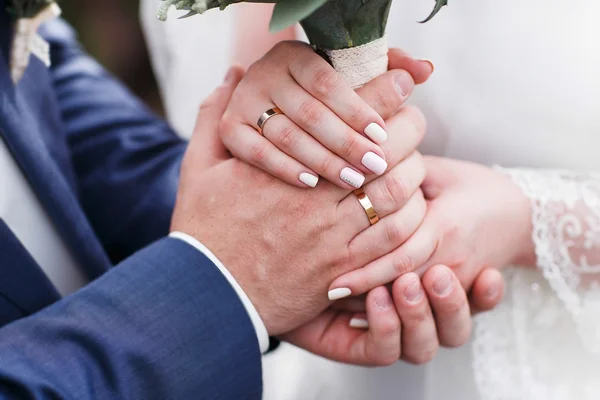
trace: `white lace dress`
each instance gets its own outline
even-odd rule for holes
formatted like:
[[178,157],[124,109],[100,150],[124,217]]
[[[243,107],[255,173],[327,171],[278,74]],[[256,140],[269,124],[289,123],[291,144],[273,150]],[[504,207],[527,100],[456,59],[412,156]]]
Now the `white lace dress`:
[[[501,166],[533,201],[534,241],[538,257],[538,271],[507,266],[508,291],[504,303],[494,311],[477,317],[472,343],[462,349],[441,351],[432,364],[417,368],[403,363],[383,369],[368,369],[335,364],[284,344],[281,350],[265,358],[265,399],[281,400],[340,399],[474,400],[519,399],[535,400],[600,399],[600,269],[600,45],[600,2],[589,0],[510,0],[498,1],[464,0],[452,2],[431,22],[422,26],[414,22],[428,13],[433,2],[396,0],[390,18],[388,36],[391,45],[405,48],[414,55],[432,59],[437,68],[430,82],[416,90],[413,101],[422,107],[430,122],[423,152]],[[199,54],[195,60],[199,66],[206,62]],[[174,95],[169,109],[178,108]]]

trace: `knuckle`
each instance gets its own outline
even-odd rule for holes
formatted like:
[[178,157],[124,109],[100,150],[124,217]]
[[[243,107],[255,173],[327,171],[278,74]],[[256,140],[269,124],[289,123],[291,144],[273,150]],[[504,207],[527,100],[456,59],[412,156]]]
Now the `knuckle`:
[[463,319],[463,309],[468,306],[465,298],[461,296],[456,296],[454,295],[447,298],[443,299],[443,304],[439,305],[443,308],[439,311],[442,313],[450,320],[458,322]]
[[410,186],[416,188],[420,187],[424,180],[426,176],[426,168],[423,156],[417,151],[413,151],[403,162],[403,170],[405,171],[403,175],[406,179],[410,181]]
[[328,153],[323,158],[320,162],[320,171],[316,171],[322,174],[330,172],[332,172],[331,170],[333,167],[335,159],[333,155]]
[[291,41],[281,41],[276,43],[267,54],[264,58],[270,59],[274,62],[280,62],[282,56],[286,57],[286,58],[294,54],[294,43]]
[[422,111],[417,107],[413,105],[408,105],[404,108],[409,118],[410,123],[415,127],[417,134],[418,132],[421,136],[424,136],[427,126],[427,122],[425,117]]
[[389,204],[400,205],[404,204],[408,200],[409,196],[407,185],[402,177],[392,173],[384,175],[383,180],[382,189],[384,201]]
[[281,41],[279,42],[278,42],[274,45],[269,53],[273,52],[274,53],[285,51],[287,52],[287,50],[290,44],[288,41]]
[[392,220],[392,222],[387,224],[385,228],[386,238],[390,244],[399,244],[404,240],[403,230],[398,220]]
[[393,270],[396,276],[402,275],[408,272],[412,272],[415,268],[414,261],[409,255],[400,251],[394,254],[393,258],[392,263]]
[[302,45],[299,42],[291,40],[284,40],[278,42],[273,46],[272,51],[277,52],[284,52],[288,53],[289,52],[291,53],[295,51],[300,47],[306,47]]
[[378,334],[384,337],[393,337],[398,334],[400,329],[400,325],[398,321],[391,318],[385,318],[379,323],[381,324],[378,329]]
[[340,148],[340,153],[339,155],[343,158],[348,159],[353,153],[354,149],[358,147],[359,145],[358,141],[357,136],[354,131],[348,131],[344,138]]
[[260,141],[260,142],[253,144],[250,149],[250,159],[254,162],[261,165],[265,163],[268,155],[268,147],[266,141]]
[[226,116],[224,116],[219,123],[219,133],[220,137],[224,139],[228,139],[232,137],[234,135],[235,129],[235,122],[230,118]]
[[357,105],[349,105],[347,110],[348,114],[348,117],[345,122],[350,126],[365,127],[369,123],[371,119],[364,107]]
[[427,202],[425,198],[423,193],[420,188],[414,198],[415,204],[415,213],[414,215],[418,217],[418,220],[422,222],[427,212]]
[[216,105],[216,103],[215,96],[211,96],[207,98],[200,104],[198,111],[199,114],[202,114],[210,112]]
[[348,271],[348,266],[352,265],[352,261],[355,255],[350,251],[350,249],[346,247],[338,252],[332,256],[332,261],[334,273],[337,277],[342,275]]
[[332,281],[341,276],[350,272],[350,268],[353,264],[354,255],[347,248],[330,257],[331,268],[329,268],[330,276]]
[[381,354],[377,363],[378,366],[384,367],[393,365],[397,363],[400,357],[400,351],[388,351],[386,352]]
[[280,177],[284,179],[288,177],[290,169],[285,161],[286,160],[280,160],[282,161],[277,161],[273,167],[273,169],[272,174],[276,176],[276,177]]
[[278,139],[279,145],[281,149],[289,153],[294,151],[297,147],[299,143],[299,139],[298,130],[295,126],[291,125],[285,125],[279,129],[279,131],[276,136]]
[[384,367],[392,365],[396,363],[399,359],[401,354],[399,345],[392,346],[388,345],[383,345],[380,343],[376,343],[378,344],[373,344],[367,348],[367,352],[366,356],[369,361],[368,364],[373,366]]
[[306,126],[313,129],[317,128],[321,124],[323,117],[324,110],[322,106],[319,101],[313,98],[310,98],[301,104],[298,111],[301,122]]
[[432,361],[437,353],[438,347],[436,347],[419,351],[413,354],[407,354],[402,357],[403,360],[414,365],[422,365]]
[[333,94],[340,88],[341,82],[341,78],[334,70],[329,67],[322,67],[314,71],[313,77],[312,88],[314,92],[319,97],[324,98],[328,98]]
[[379,109],[382,114],[392,114],[402,106],[403,100],[399,92],[395,90],[390,89],[390,87],[384,86],[380,86],[376,92],[375,101]]
[[314,208],[314,203],[312,198],[304,196],[299,196],[296,200],[291,206],[291,213],[295,216],[300,220],[307,218],[311,213]]
[[463,325],[459,331],[442,341],[442,346],[449,348],[456,348],[461,347],[468,343],[470,339],[472,331],[472,324],[468,323],[468,324]]
[[421,306],[417,305],[409,314],[403,321],[408,325],[418,326],[433,318],[432,314],[428,312],[422,304]]
[[457,222],[453,218],[449,217],[445,217],[440,219],[437,227],[440,237],[444,242],[448,241],[452,241],[454,239],[458,238],[459,234],[459,227]]
[[242,81],[241,87],[247,87],[246,85],[254,79],[263,75],[264,75],[264,69],[267,64],[265,60],[272,53],[270,52],[264,56],[264,58],[249,66],[246,72],[245,77]]
[[425,159],[423,155],[418,151],[414,151],[411,155],[412,158],[415,165],[413,167],[417,176],[418,176],[422,179],[419,180],[423,180],[423,179],[426,174],[426,170]]

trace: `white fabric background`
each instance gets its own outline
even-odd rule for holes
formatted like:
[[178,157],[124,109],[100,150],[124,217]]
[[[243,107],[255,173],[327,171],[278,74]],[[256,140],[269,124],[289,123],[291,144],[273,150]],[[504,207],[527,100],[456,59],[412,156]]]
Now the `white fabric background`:
[[[437,68],[430,82],[416,90],[412,100],[422,108],[429,121],[428,135],[422,148],[424,152],[508,167],[523,167],[600,170],[600,119],[598,113],[600,94],[600,51],[598,47],[600,3],[590,0],[511,0],[497,1],[465,0],[450,3],[431,23],[420,25],[415,22],[427,14],[433,2],[396,0],[390,16],[388,34],[390,45],[404,48],[415,56],[431,59]],[[539,273],[509,273],[510,285],[506,303],[496,312],[479,319],[477,332],[481,335],[496,327],[502,342],[488,341],[496,355],[519,349],[514,359],[489,366],[494,354],[474,359],[473,347],[442,351],[434,362],[424,367],[414,367],[403,364],[377,370],[337,365],[288,346],[265,360],[265,399],[299,399],[461,399],[591,399],[600,396],[591,383],[600,365],[598,357],[587,354],[580,344],[570,315],[565,311]],[[159,28],[151,19],[154,0],[146,0],[142,14],[149,36],[152,51],[172,122],[185,133],[193,123],[200,99],[219,83],[227,65],[232,12],[214,13],[185,21],[172,21]],[[545,383],[551,390],[531,392],[528,378],[539,372],[536,363],[554,379]],[[545,322],[538,326],[526,325],[541,313],[545,313]],[[576,377],[561,386],[561,379],[567,372]],[[490,383],[489,370],[496,374],[496,386]],[[476,377],[485,396],[481,398],[476,389]],[[516,332],[520,332],[526,343],[517,343]],[[530,346],[543,341],[539,349]]]

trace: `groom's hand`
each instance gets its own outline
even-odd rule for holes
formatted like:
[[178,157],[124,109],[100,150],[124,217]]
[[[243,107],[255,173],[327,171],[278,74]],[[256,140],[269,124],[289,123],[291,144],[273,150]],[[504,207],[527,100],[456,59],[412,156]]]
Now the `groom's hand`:
[[346,298],[337,302],[329,309],[310,322],[282,336],[282,339],[324,357],[341,362],[371,366],[383,366],[392,364],[400,360],[415,364],[422,364],[432,360],[440,346],[453,347],[464,345],[469,339],[471,328],[471,311],[483,311],[494,307],[501,300],[504,283],[501,274],[492,269],[483,270],[477,278],[469,300],[458,279],[450,268],[440,265],[427,270],[422,280],[414,272],[404,275],[396,280],[391,287],[377,287],[366,296]]
[[[387,174],[366,184],[364,190],[374,203],[383,221],[372,227],[354,194],[324,182],[312,191],[292,187],[236,159],[228,159],[225,153],[214,155],[205,148],[214,144],[220,117],[239,78],[239,73],[211,97],[201,110],[198,125],[183,162],[177,201],[171,230],[184,232],[198,239],[219,258],[245,291],[258,311],[271,335],[284,333],[310,320],[329,307],[331,303],[327,297],[327,287],[335,277],[364,265],[398,247],[419,226],[425,206],[422,195],[418,189],[424,177],[423,159],[413,151],[424,136],[424,117],[415,108],[406,108],[387,121],[390,138],[384,145],[390,167]],[[392,236],[385,228],[390,225],[384,222],[387,217],[404,221],[403,229]]]

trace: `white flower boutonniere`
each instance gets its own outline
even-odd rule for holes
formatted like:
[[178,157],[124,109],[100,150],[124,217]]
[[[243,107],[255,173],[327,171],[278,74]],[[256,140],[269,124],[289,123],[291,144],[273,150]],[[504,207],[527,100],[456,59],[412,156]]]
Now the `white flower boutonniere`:
[[47,21],[57,17],[61,14],[60,7],[52,0],[8,0],[8,12],[15,17],[15,29],[10,58],[12,79],[15,84],[20,80],[29,64],[31,53],[39,58],[46,66],[50,66],[50,53],[49,45],[44,39],[39,36],[37,32],[40,25]]

